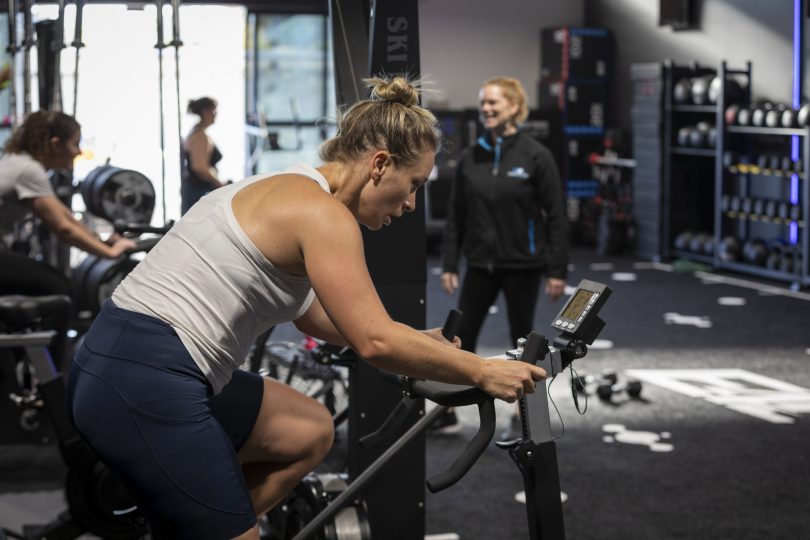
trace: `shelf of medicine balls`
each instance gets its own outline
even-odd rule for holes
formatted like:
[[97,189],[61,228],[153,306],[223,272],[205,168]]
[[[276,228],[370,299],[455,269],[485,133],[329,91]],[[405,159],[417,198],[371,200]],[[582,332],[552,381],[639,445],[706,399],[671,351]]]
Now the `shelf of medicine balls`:
[[[663,107],[661,198],[661,257],[665,259],[676,257],[712,264],[712,255],[704,255],[702,250],[679,249],[674,243],[675,236],[685,230],[709,229],[713,222],[715,164],[717,156],[719,96],[721,89],[717,68],[694,63],[682,64],[666,61],[664,70]],[[709,204],[693,205],[695,200],[705,201]]]
[[[759,102],[751,105],[731,105],[723,109],[723,128],[718,143],[721,162],[717,164],[718,212],[716,251],[713,255],[716,267],[791,283],[794,289],[810,284],[807,261],[808,233],[806,225],[808,180],[807,163],[810,132],[810,104],[796,110],[784,105]],[[791,137],[799,137],[800,157],[794,161],[789,154]],[[798,180],[798,204],[793,204],[787,194],[795,188]]]

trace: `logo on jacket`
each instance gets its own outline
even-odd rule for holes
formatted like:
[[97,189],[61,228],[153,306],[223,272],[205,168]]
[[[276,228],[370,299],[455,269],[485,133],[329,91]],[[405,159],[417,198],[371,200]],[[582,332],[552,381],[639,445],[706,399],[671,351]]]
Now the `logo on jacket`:
[[511,169],[507,174],[508,177],[516,178],[525,179],[529,178],[529,174],[523,167],[516,166]]

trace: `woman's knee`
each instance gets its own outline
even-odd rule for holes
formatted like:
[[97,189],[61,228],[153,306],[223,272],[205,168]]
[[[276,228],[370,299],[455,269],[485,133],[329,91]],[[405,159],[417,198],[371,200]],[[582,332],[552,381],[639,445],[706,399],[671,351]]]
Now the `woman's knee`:
[[312,409],[310,422],[311,436],[310,448],[314,458],[319,462],[324,458],[331,448],[334,440],[334,421],[328,409],[319,403],[316,402]]

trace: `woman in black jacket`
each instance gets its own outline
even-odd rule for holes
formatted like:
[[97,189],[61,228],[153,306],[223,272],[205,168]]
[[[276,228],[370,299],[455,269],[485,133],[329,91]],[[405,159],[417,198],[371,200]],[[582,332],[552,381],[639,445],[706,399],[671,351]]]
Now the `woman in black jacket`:
[[512,78],[490,78],[482,85],[479,96],[480,120],[486,131],[473,146],[464,150],[460,158],[452,188],[444,237],[442,286],[450,295],[459,287],[458,268],[461,256],[466,257],[466,269],[458,307],[465,314],[459,335],[464,350],[475,351],[478,334],[490,307],[502,290],[505,297],[512,345],[531,331],[542,276],[546,274],[545,292],[553,302],[564,292],[568,261],[568,232],[560,177],[552,155],[548,149],[518,127],[528,116],[525,92],[520,82]]

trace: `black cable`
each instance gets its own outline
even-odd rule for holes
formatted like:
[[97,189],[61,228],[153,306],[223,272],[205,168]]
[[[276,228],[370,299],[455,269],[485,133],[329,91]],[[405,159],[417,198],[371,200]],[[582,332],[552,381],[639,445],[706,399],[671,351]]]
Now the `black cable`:
[[585,404],[584,409],[580,410],[577,390],[576,386],[577,382],[581,380],[578,374],[574,369],[572,363],[570,363],[569,367],[571,378],[571,386],[573,399],[577,411],[580,415],[584,415],[586,413],[588,406],[588,396],[584,389],[584,381],[582,382],[583,386],[583,394],[585,397]]
[[548,393],[548,397],[554,407],[560,421],[562,429],[559,435],[552,437],[552,441],[556,440],[562,437],[565,433],[565,425],[560,412],[551,394],[550,388],[556,378],[556,374],[548,384],[547,393]]

